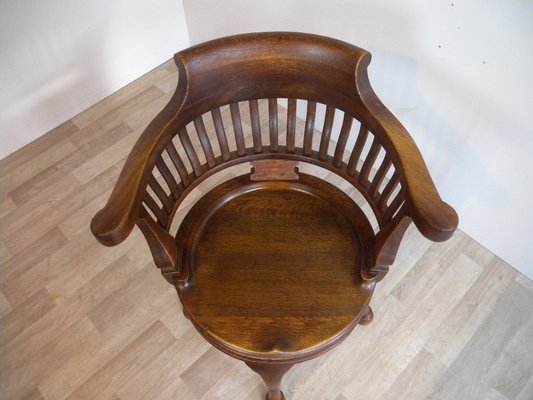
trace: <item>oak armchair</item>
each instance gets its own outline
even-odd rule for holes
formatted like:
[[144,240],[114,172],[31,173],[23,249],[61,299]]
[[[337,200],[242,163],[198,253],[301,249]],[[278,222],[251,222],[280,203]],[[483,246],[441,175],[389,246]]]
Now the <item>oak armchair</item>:
[[[90,229],[101,243],[110,247],[124,241],[136,224],[148,242],[155,263],[167,281],[176,287],[185,313],[200,334],[220,350],[245,362],[262,377],[268,387],[267,399],[278,400],[284,398],[280,388],[282,376],[293,364],[318,356],[342,341],[357,324],[370,323],[373,316],[369,303],[376,283],[383,279],[394,260],[404,232],[411,222],[431,241],[444,241],[452,235],[459,221],[454,210],[439,197],[421,155],[410,135],[374,94],[366,75],[371,53],[346,43],[315,35],[295,33],[258,33],[221,38],[192,47],[174,55],[179,72],[177,91],[167,105],[148,126],[129,155],[107,205],[94,217]],[[175,236],[169,232],[176,212],[187,196],[207,178],[242,163],[252,163],[250,172],[226,181],[204,195],[186,215]],[[315,176],[298,172],[298,165],[311,164],[338,175],[362,193],[379,225],[375,231],[360,207],[343,191]],[[306,108],[303,129],[298,130],[298,106]],[[325,109],[324,121],[318,127],[316,110],[322,105]],[[260,105],[266,109],[267,122],[261,123]],[[286,111],[279,107],[280,99],[287,99]],[[248,117],[242,118],[244,108]]]

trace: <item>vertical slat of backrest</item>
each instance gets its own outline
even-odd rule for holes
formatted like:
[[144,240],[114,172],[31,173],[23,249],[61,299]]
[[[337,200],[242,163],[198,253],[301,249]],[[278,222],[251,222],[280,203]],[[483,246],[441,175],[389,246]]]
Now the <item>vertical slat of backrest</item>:
[[161,209],[157,204],[150,194],[146,191],[143,198],[143,202],[149,209],[157,219],[159,224],[163,226],[165,226],[166,225],[168,221],[168,217]]
[[277,99],[273,98],[268,99],[269,119],[269,127],[270,147],[271,151],[276,152],[278,151],[279,142],[278,137],[278,106]]
[[[196,118],[178,132],[180,144],[171,141],[166,148],[165,158],[158,161],[155,166],[162,176],[156,173],[150,176],[147,191],[143,200],[143,205],[162,226],[167,226],[168,220],[174,206],[174,202],[194,180],[205,172],[206,163],[209,168],[215,168],[218,158],[218,148],[210,140],[207,129],[216,134],[221,153],[222,161],[230,161],[235,147],[239,156],[247,155],[240,107],[239,103],[228,104],[229,110],[224,107],[210,110],[213,126],[210,118],[204,120],[202,116]],[[275,152],[279,151],[279,142],[283,144],[283,138],[279,138],[280,129],[286,132],[286,152],[291,153],[296,152],[296,142],[302,146],[303,156],[309,157],[313,156],[332,164],[335,168],[342,168],[346,160],[347,146],[352,130],[356,131],[353,117],[345,111],[335,147],[330,146],[336,120],[340,115],[335,116],[336,108],[311,101],[307,101],[305,125],[302,132],[296,125],[303,122],[297,118],[298,99],[288,98],[287,109],[286,131],[284,127],[285,120],[280,121],[278,114],[280,106],[277,98],[270,98],[268,102],[268,135],[266,131],[266,120],[262,120],[265,126],[261,127],[260,105],[267,105],[255,99],[248,101],[249,105],[253,151],[257,153],[266,151]],[[361,125],[346,167],[347,174],[355,177],[360,185],[354,184],[368,194],[367,199],[372,202],[378,221],[381,226],[391,220],[405,204],[405,193],[400,186],[399,176],[385,150],[374,135],[371,135],[365,125]],[[326,109],[322,132],[319,136],[314,134],[317,124],[317,115],[324,111],[316,109],[322,106]],[[233,144],[233,135],[229,132],[232,128],[228,123],[224,126],[222,111],[230,113],[235,140]],[[200,142],[193,136],[188,136],[193,122]],[[393,172],[391,179],[387,183],[386,176]],[[359,170],[359,159],[363,163]],[[333,154],[327,154],[331,149]],[[213,149],[217,150],[216,157]]]
[[287,137],[286,144],[288,152],[293,153],[295,150],[295,141],[296,119],[296,115],[297,99],[288,99],[287,116]]
[[146,214],[146,216],[153,220],[156,224],[158,221],[158,219],[157,218],[146,204],[143,199],[142,203],[142,207],[144,210]]
[[379,198],[377,205],[378,210],[383,211],[387,206],[387,202],[392,193],[399,183],[399,178],[396,170],[393,175],[387,184],[384,188]]
[[391,167],[392,163],[386,152],[384,158],[373,179],[369,191],[370,197],[375,200],[377,200],[378,192],[380,186],[386,174]]
[[163,188],[152,173],[149,178],[148,184],[150,188],[151,188],[163,205],[167,213],[171,213],[173,206],[173,202],[168,196]]
[[181,143],[190,162],[196,177],[199,177],[203,172],[200,162],[192,144],[186,128],[182,128],[179,133],[179,136]]
[[189,175],[185,166],[174,145],[172,141],[170,141],[166,148],[167,152],[175,167],[181,180],[182,184],[186,187],[191,183]]
[[310,156],[312,152],[312,147],[313,135],[315,127],[316,106],[316,102],[312,101],[307,101],[307,113],[306,117],[304,134],[303,147],[303,151],[305,156]]
[[201,146],[205,155],[208,167],[211,168],[216,165],[214,153],[208,136],[202,116],[200,116],[194,119],[194,125],[196,129]]
[[212,116],[216,134],[221,151],[223,161],[227,161],[230,157],[230,153],[227,139],[226,134],[221,115],[220,109],[216,108],[211,111]]
[[337,144],[335,149],[333,163],[335,167],[340,168],[342,164],[344,154],[347,141],[351,130],[353,118],[345,112],[342,125]]
[[403,190],[400,190],[394,199],[386,209],[383,214],[382,218],[382,222],[385,223],[391,220],[395,214],[400,208],[404,201],[404,194]]
[[376,137],[374,136],[372,144],[368,153],[363,162],[359,176],[359,181],[363,187],[367,183],[370,172],[376,160],[381,147]]
[[158,169],[169,188],[174,198],[177,199],[182,192],[179,187],[174,177],[166,164],[162,158],[156,162],[156,168]]
[[327,105],[326,109],[326,113],[320,142],[319,153],[319,158],[322,160],[327,160],[328,156],[328,152],[335,113],[335,107]]
[[261,130],[259,114],[258,101],[255,99],[249,101],[250,115],[251,124],[252,130],[252,135],[254,151],[256,153],[262,152],[262,147]]
[[359,160],[366,142],[368,134],[368,130],[362,123],[358,134],[357,139],[351,154],[348,164],[347,169],[347,174],[354,176],[357,168],[357,164]]
[[237,148],[237,154],[240,156],[246,154],[246,151],[241,119],[239,107],[238,103],[231,103],[230,106],[230,110],[232,121],[235,137]]

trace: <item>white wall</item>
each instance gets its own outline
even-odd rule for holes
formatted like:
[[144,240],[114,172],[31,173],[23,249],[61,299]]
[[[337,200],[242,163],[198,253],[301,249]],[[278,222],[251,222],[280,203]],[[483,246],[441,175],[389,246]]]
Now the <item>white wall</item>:
[[528,276],[533,279],[533,200],[533,170],[531,161],[533,148],[533,50],[533,2],[520,0],[499,1],[495,0],[400,1],[388,0],[363,1],[351,0],[273,0],[265,1],[227,0],[223,2],[204,0],[183,0],[192,44],[220,36],[253,31],[282,30],[312,32],[345,40],[371,51],[373,55],[369,73],[372,84],[384,102],[411,132],[421,149],[443,198],[456,208],[460,216],[460,227],[492,251]]
[[0,0],[0,159],[21,147],[167,60],[177,51],[188,46],[189,42],[183,7],[181,0],[94,0],[90,1],[74,0],[51,0],[43,1],[21,0]]

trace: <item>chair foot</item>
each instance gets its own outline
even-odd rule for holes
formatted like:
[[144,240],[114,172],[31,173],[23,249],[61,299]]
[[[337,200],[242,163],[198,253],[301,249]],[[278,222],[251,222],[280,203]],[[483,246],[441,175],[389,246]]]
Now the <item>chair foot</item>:
[[273,397],[270,392],[267,392],[265,399],[266,400],[286,400],[286,399],[282,391],[280,389],[279,391],[279,395]]
[[373,320],[374,316],[373,312],[370,306],[367,306],[367,307],[358,323],[361,325],[366,325],[370,324]]
[[280,388],[282,379],[284,375],[294,364],[262,364],[247,362],[246,363],[250,368],[261,376],[268,389],[265,399],[268,400],[287,400]]

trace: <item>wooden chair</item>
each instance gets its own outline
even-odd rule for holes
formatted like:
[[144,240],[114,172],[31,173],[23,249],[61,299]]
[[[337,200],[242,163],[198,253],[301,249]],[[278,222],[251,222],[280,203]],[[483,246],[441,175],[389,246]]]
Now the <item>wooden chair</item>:
[[[420,153],[406,130],[376,97],[369,83],[366,70],[372,56],[366,51],[343,42],[319,36],[295,33],[261,33],[226,37],[192,47],[174,55],[179,72],[178,88],[168,104],[147,127],[131,152],[106,206],[94,218],[90,228],[103,245],[113,246],[125,240],[136,223],[148,241],[155,263],[167,281],[176,287],[184,312],[201,335],[216,348],[241,360],[261,375],[268,388],[267,399],[284,399],[280,386],[284,374],[296,363],[316,357],[341,342],[359,324],[371,323],[373,316],[369,303],[376,283],[384,277],[393,262],[405,230],[412,221],[424,236],[437,242],[450,238],[459,220],[454,210],[440,199]],[[170,232],[173,216],[192,190],[212,175],[241,163],[252,163],[251,172],[232,178],[205,194],[187,213],[175,237]],[[298,172],[297,163],[317,166],[339,175],[359,191],[370,207],[379,226],[375,232],[361,208],[344,192],[318,177]],[[305,104],[305,128],[297,135],[297,108]],[[268,103],[268,125],[262,127],[259,105]],[[325,107],[324,123],[316,126],[315,121],[319,107]],[[279,99],[287,99],[286,117],[278,112]],[[228,107],[232,122],[224,124],[221,111]],[[246,141],[243,122],[250,124],[251,140]],[[243,108],[250,118],[240,119]],[[329,144],[337,136],[336,145]]]

